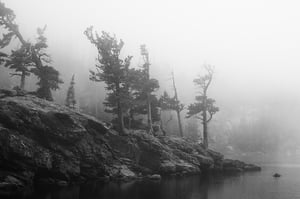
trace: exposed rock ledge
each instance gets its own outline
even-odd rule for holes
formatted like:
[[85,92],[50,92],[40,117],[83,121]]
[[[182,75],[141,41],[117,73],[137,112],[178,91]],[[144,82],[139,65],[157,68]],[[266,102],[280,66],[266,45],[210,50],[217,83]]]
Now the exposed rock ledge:
[[0,92],[0,192],[7,189],[17,189],[35,182],[42,183],[51,183],[63,185],[94,179],[99,180],[108,180],[121,179],[125,180],[139,178],[146,175],[151,179],[160,179],[159,175],[188,174],[200,173],[209,170],[228,171],[261,170],[257,166],[231,160],[223,160],[222,154],[209,150],[205,150],[200,146],[186,139],[165,137],[153,137],[142,131],[134,131],[126,136],[119,136],[117,132],[107,129],[104,123],[90,116],[75,111],[66,107],[28,95],[4,94]]

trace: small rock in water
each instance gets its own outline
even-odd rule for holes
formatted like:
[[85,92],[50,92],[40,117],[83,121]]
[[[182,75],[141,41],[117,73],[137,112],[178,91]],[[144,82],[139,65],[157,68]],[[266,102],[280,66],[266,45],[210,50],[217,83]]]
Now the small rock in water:
[[272,176],[276,178],[277,178],[281,176],[280,174],[276,173]]
[[60,186],[68,186],[68,182],[67,181],[59,180],[58,182],[57,180],[57,185]]
[[147,177],[151,180],[160,180],[161,178],[162,177],[158,174],[153,174],[155,175],[150,175]]

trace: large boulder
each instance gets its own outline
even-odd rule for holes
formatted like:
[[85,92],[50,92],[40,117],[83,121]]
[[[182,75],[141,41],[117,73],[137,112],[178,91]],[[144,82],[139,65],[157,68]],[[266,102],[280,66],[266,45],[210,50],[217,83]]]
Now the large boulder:
[[[96,178],[106,175],[105,167],[110,161],[114,161],[111,149],[105,143],[104,136],[108,131],[102,123],[94,118],[80,113],[66,107],[31,96],[16,96],[12,97],[3,97],[0,101],[0,170],[17,173],[29,172],[34,174],[34,179],[45,179],[50,178],[68,181],[83,178]],[[22,175],[26,179],[26,175]]]

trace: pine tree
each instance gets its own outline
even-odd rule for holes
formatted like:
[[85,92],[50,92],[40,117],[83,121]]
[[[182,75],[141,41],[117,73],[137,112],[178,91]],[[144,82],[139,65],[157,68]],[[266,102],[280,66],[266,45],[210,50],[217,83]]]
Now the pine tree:
[[14,70],[14,72],[10,74],[13,76],[20,76],[21,78],[19,87],[23,90],[24,90],[25,86],[25,82],[26,76],[29,76],[31,72],[30,69],[33,65],[29,48],[28,47],[30,46],[26,46],[22,45],[19,49],[15,50],[12,50],[11,55],[8,56],[4,66]]
[[181,104],[177,97],[177,94],[175,93],[174,97],[170,97],[170,96],[165,90],[162,96],[161,96],[159,100],[161,109],[164,110],[174,110],[176,112],[177,116],[179,131],[181,137],[183,137],[183,133],[181,120],[180,113],[183,110],[184,106],[182,103]]
[[15,31],[11,30],[14,29],[18,29],[18,27],[14,22],[14,21],[16,17],[13,11],[9,8],[5,7],[5,4],[1,2],[0,3],[0,26],[5,30],[2,32],[7,32],[3,34],[2,33],[2,37],[0,40],[0,47],[1,49],[9,45],[13,38],[16,37]]
[[189,105],[188,108],[187,118],[194,116],[198,116],[196,117],[201,120],[203,127],[203,144],[205,149],[209,148],[208,147],[208,131],[207,126],[208,124],[211,120],[214,114],[219,111],[219,108],[214,105],[215,104],[215,100],[207,97],[207,91],[212,81],[214,71],[211,65],[204,65],[204,69],[205,69],[207,73],[203,76],[199,76],[198,78],[194,79],[194,83],[199,87],[200,91],[200,95],[195,97],[196,101],[196,102],[192,104]]
[[[26,52],[23,52],[23,55],[28,55],[28,59],[23,63],[23,67],[31,61],[33,66],[29,71],[24,72],[26,77],[26,72],[30,72],[36,75],[39,80],[37,84],[39,87],[37,91],[37,96],[49,100],[53,100],[51,90],[55,90],[59,88],[59,84],[63,83],[59,76],[59,72],[51,66],[47,65],[51,63],[50,56],[44,51],[48,47],[46,43],[46,39],[43,35],[45,28],[37,30],[38,34],[37,43],[33,44],[29,42],[26,42],[19,30],[18,26],[15,22],[16,17],[14,13],[11,9],[5,7],[4,3],[0,2],[0,25],[6,32],[0,41],[0,49],[8,46],[13,38],[17,38],[20,42],[22,46],[21,48],[22,50],[26,49]],[[13,51],[12,53],[13,57],[6,56],[2,53],[0,53],[0,62],[6,61],[8,60],[13,61],[15,56]],[[18,65],[16,64],[12,62],[9,66]],[[22,67],[21,65],[17,67]]]
[[[19,49],[15,50],[12,51],[11,55],[9,55],[3,52],[0,52],[0,64],[5,64],[3,65],[15,71],[10,75],[15,76],[19,76],[21,77],[20,88],[24,89],[25,83],[25,77],[29,75],[30,73],[27,67],[28,66],[30,61],[28,58],[30,58],[29,49],[29,45],[22,45]],[[18,26],[14,23],[12,22],[14,21],[16,17],[14,13],[11,9],[5,7],[4,3],[0,2],[0,26],[3,30],[4,34],[2,34],[2,38],[0,40],[0,49],[7,47],[16,36],[14,31],[11,28],[18,29]]]
[[75,108],[76,103],[75,96],[74,84],[75,85],[74,75],[73,75],[71,80],[70,85],[67,92],[67,96],[66,98],[65,105],[71,108]]
[[31,71],[32,73],[36,75],[39,80],[37,83],[38,87],[37,91],[37,96],[44,99],[51,101],[53,100],[52,94],[51,90],[55,90],[59,89],[59,84],[63,83],[63,81],[59,78],[60,74],[59,73],[54,67],[49,65],[52,61],[49,54],[46,51],[47,47],[48,47],[47,43],[47,39],[44,35],[44,31],[46,30],[46,25],[43,29],[39,28],[37,30],[38,38],[37,36],[37,41],[33,47],[32,48],[32,59],[35,64],[35,66]]
[[130,93],[130,84],[128,81],[129,72],[129,68],[132,56],[128,56],[124,59],[120,59],[120,53],[125,43],[122,40],[118,41],[116,37],[111,35],[106,32],[102,31],[101,37],[96,31],[96,34],[93,33],[93,27],[91,27],[86,29],[84,33],[90,42],[95,45],[98,51],[98,65],[96,65],[96,71],[90,71],[90,80],[98,82],[105,82],[108,93],[104,104],[106,107],[105,111],[111,113],[116,114],[118,122],[118,130],[120,134],[125,134],[124,123],[124,114],[129,111],[130,103],[132,100]]
[[150,135],[153,131],[152,125],[153,123],[153,118],[152,114],[155,113],[157,118],[158,112],[157,108],[156,107],[153,111],[152,108],[156,106],[151,103],[155,103],[155,101],[157,101],[155,94],[153,94],[159,87],[159,83],[157,79],[151,78],[150,77],[150,67],[149,54],[147,50],[145,45],[141,45],[141,54],[144,60],[144,63],[142,67],[139,71],[139,78],[137,78],[137,83],[133,86],[136,91],[135,99],[140,105],[136,108],[139,113],[146,111],[147,116],[148,132]]
[[[144,129],[145,126],[139,118],[139,120],[135,120],[134,116],[139,115],[147,115],[147,96],[145,90],[145,74],[142,68],[130,68],[127,73],[126,78],[125,84],[128,89],[127,110],[125,117],[125,124],[128,129],[135,128]],[[152,122],[160,121],[159,105],[158,100],[154,94],[150,94],[151,106],[151,118]],[[158,83],[156,79],[152,86],[153,87],[157,87]],[[145,129],[146,131],[148,128],[148,124]]]

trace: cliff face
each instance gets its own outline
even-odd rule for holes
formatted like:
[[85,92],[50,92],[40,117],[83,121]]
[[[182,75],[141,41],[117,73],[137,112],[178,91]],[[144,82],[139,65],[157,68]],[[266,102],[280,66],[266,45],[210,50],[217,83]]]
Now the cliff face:
[[[125,136],[119,136],[117,132],[106,128],[104,123],[92,117],[75,111],[66,107],[28,95],[17,96],[10,92],[0,94],[0,183],[0,188],[5,185],[18,183],[24,185],[36,182],[66,184],[70,182],[79,182],[91,179],[128,179],[140,176],[156,174],[197,173],[212,169],[223,170],[223,155],[210,150],[206,151],[198,145],[190,141],[181,138],[155,137],[149,135],[142,131],[135,131]],[[224,162],[233,168],[237,165],[230,161]],[[250,165],[244,165],[245,170]]]

